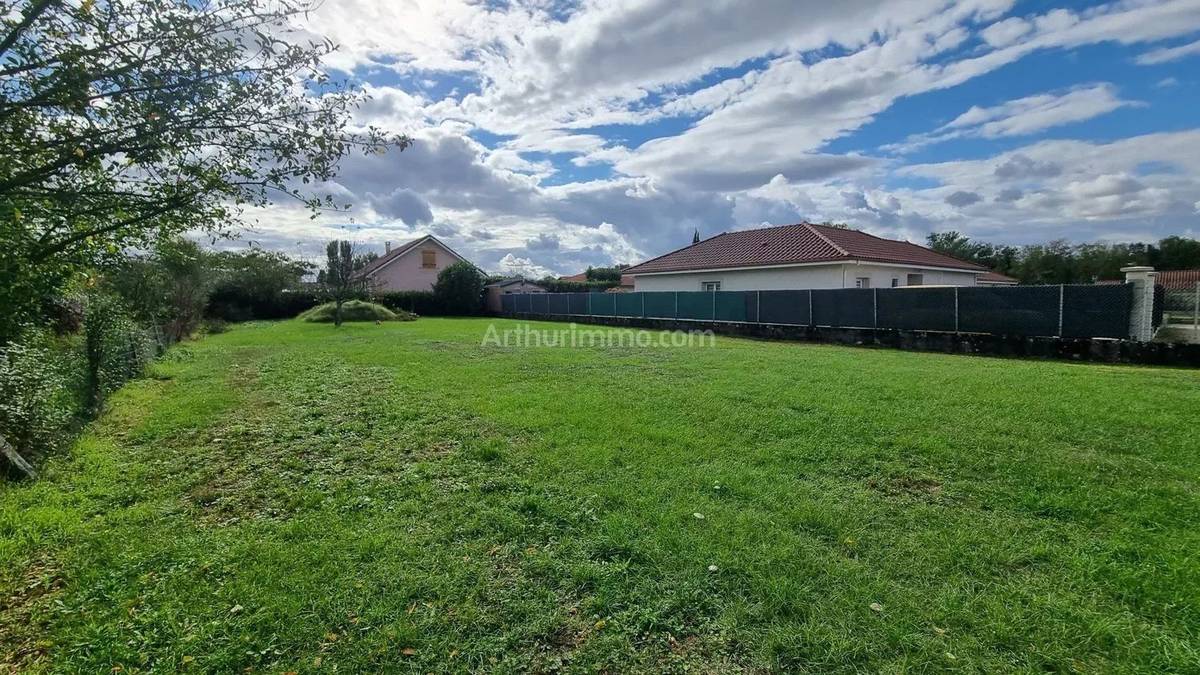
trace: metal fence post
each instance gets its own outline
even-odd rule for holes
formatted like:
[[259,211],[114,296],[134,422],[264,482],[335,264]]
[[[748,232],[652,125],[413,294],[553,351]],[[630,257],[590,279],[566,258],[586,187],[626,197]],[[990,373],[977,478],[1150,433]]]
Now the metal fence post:
[[878,318],[877,301],[877,297],[878,289],[872,289],[873,293],[873,328],[878,329]]
[[716,321],[716,300],[717,298],[715,289],[712,293],[712,307],[711,309],[710,320]]
[[586,298],[587,296],[587,312],[589,316],[592,314],[591,301],[591,294],[592,293],[588,292]]
[[678,296],[679,292],[675,291],[674,294],[674,311],[673,318],[677,320],[678,318]]
[[808,297],[809,326],[815,326],[815,320],[813,314],[812,294],[812,290],[810,288],[807,293]]
[[[761,323],[761,291],[756,291],[756,316],[755,323]],[[1200,281],[1197,285],[1198,293],[1200,293]]]
[[955,333],[959,333],[959,289],[956,285],[954,288],[954,329]]
[[645,294],[644,291],[641,295],[641,317],[644,318],[646,317],[645,308]]
[[1063,326],[1064,306],[1065,288],[1065,284],[1060,284],[1059,303],[1059,316],[1057,333],[1057,337],[1063,337]]

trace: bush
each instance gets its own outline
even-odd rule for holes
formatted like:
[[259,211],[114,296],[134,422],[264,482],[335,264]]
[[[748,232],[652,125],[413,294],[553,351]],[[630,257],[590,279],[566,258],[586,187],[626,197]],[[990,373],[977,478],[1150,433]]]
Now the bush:
[[470,315],[482,313],[483,308],[483,298],[485,278],[478,268],[466,261],[461,261],[440,270],[433,292],[449,314]]
[[133,320],[132,315],[125,303],[118,297],[103,293],[97,293],[87,297],[83,332],[88,374],[88,406],[92,412],[97,410],[105,397],[127,381],[140,375],[148,363],[157,355],[160,345],[151,331]]
[[371,300],[395,311],[406,311],[421,316],[445,316],[451,314],[441,300],[431,291],[398,291],[376,293],[372,295]]
[[66,442],[75,423],[83,416],[85,406],[86,367],[79,339],[57,338],[48,330],[26,330],[14,340],[0,348],[0,434],[28,461],[35,464],[50,451]]
[[324,298],[312,291],[286,289],[274,294],[258,294],[234,285],[220,284],[210,295],[206,315],[211,318],[232,322],[255,320],[268,320],[292,318],[305,311],[320,305]]
[[[342,307],[342,321],[410,321],[416,319],[414,315],[403,311],[395,312],[379,304],[355,300],[351,300],[344,303]],[[330,323],[334,322],[335,303],[329,302],[308,310],[299,315],[299,319],[310,322]]]

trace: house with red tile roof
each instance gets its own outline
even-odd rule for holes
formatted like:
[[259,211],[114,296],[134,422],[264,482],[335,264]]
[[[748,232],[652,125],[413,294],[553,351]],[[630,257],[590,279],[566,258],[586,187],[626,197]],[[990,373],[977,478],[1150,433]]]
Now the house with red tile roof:
[[1019,280],[999,273],[994,271],[988,271],[976,278],[976,285],[983,286],[1013,286],[1018,285]]
[[927,285],[973,286],[988,269],[909,242],[881,238],[858,230],[810,223],[797,224],[723,233],[622,270],[624,274],[633,276],[636,291],[782,290],[793,289],[900,287]]
[[406,291],[430,291],[436,282],[438,274],[442,269],[465,259],[432,235],[427,235],[393,248],[390,241],[385,244],[385,254],[370,263],[358,273],[373,292]]

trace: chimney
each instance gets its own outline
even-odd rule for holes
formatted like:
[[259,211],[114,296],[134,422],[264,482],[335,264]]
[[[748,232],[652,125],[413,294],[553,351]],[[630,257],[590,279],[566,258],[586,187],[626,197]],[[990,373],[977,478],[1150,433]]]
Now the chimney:
[[390,253],[392,242],[388,241],[385,241],[385,254]]

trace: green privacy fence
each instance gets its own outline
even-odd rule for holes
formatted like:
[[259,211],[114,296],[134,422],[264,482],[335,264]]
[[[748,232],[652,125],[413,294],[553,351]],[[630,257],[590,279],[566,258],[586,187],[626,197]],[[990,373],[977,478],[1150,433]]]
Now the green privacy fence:
[[993,287],[916,287],[881,289],[825,289],[803,290],[639,292],[629,293],[557,293],[513,294],[502,296],[502,313],[506,315],[557,318],[585,316],[729,322],[852,328],[914,330],[1032,336],[1126,338],[1129,334],[1132,289],[1129,284]]

